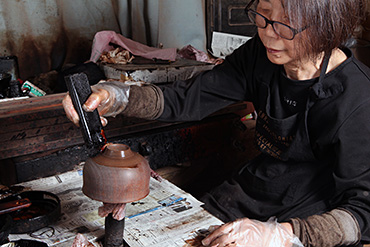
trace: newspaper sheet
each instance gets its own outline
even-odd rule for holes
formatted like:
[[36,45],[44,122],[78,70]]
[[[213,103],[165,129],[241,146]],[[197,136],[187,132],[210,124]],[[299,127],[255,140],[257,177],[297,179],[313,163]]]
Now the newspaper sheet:
[[232,52],[250,39],[251,37],[247,36],[237,35],[219,32],[213,32],[212,37],[212,41],[211,46],[212,52],[210,51],[213,56],[224,59],[227,55],[231,54]]
[[[139,201],[129,203],[126,207],[125,229],[124,236],[125,241],[130,247],[154,246],[185,246],[188,241],[197,237],[197,235],[207,229],[212,225],[219,225],[223,223],[220,220],[210,214],[201,207],[202,203],[189,194],[164,179],[160,182],[151,177],[150,186],[150,192],[147,197]],[[82,193],[82,169],[80,166],[78,169],[54,176],[23,183],[21,185],[33,190],[37,190],[48,191],[57,195],[61,201],[62,214],[57,223],[44,228],[30,234],[11,234],[9,238],[11,242],[21,239],[29,239],[41,241],[46,243],[50,246],[55,246],[62,247],[71,245],[77,233],[81,233],[91,241],[94,245],[99,246],[99,240],[104,234],[104,218],[98,216],[98,208],[103,204],[89,198]]]

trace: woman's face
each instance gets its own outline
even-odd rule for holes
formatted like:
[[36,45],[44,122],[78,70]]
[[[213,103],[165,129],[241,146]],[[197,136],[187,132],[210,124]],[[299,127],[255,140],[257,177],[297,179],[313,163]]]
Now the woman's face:
[[[269,23],[265,29],[258,28],[258,32],[259,36],[263,43],[266,48],[268,59],[273,63],[283,65],[287,65],[296,62],[300,60],[299,53],[297,50],[298,45],[297,44],[298,37],[301,33],[297,34],[293,40],[289,40],[282,38],[277,34],[275,32]],[[260,0],[257,6],[256,11],[264,16],[270,20],[277,21],[288,25],[294,28],[298,28],[291,25],[288,21],[287,15],[285,17],[284,10],[282,4],[280,0]]]

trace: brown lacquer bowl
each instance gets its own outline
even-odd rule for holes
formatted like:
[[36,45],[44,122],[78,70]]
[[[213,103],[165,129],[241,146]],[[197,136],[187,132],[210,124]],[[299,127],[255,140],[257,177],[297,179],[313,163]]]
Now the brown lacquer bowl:
[[137,153],[132,151],[127,145],[121,144],[107,144],[107,145],[103,152],[96,156],[88,159],[85,163],[83,170],[83,186],[82,190],[85,195],[95,200],[107,203],[126,203],[139,200],[147,196],[149,192],[150,169],[147,161],[144,157]]

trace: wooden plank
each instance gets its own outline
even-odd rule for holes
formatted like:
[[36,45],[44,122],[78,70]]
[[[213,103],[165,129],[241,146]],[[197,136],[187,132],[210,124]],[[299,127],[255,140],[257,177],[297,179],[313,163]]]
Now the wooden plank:
[[[17,130],[10,131],[6,131],[2,133],[0,141],[0,144],[12,141],[23,140],[34,137],[39,136],[47,135],[55,133],[59,133],[61,134],[67,131],[73,130],[78,128],[70,122],[66,122],[68,123],[60,123],[50,124],[46,126],[39,127],[33,128],[25,128]],[[26,124],[21,124],[21,126],[26,126],[24,125]],[[15,126],[18,127],[20,126]]]
[[26,146],[22,146],[21,148],[14,148],[6,150],[1,151],[0,154],[0,163],[2,162],[1,160],[17,157],[25,155],[33,154],[41,152],[46,152],[52,150],[57,150],[64,149],[71,146],[78,145],[82,142],[82,137],[74,137],[70,138],[67,138],[63,140],[58,140],[46,142],[35,142],[33,146],[30,144]]
[[[44,151],[44,150],[39,148],[39,144],[48,145],[46,144],[56,141],[64,142],[62,141],[68,140],[72,138],[81,138],[81,142],[83,142],[81,133],[79,129],[75,128],[75,129],[68,130],[63,132],[59,132],[49,133],[41,135],[37,135],[29,138],[25,138],[17,140],[7,141],[9,142],[0,143],[0,151],[1,149],[0,155],[9,151],[10,150],[14,149],[18,149],[20,153],[24,153],[25,152],[20,149],[29,148],[33,148],[35,152]],[[50,148],[46,149],[45,150],[51,150],[50,149]]]
[[168,68],[172,68],[193,67],[202,67],[215,66],[212,64],[206,63],[194,60],[186,59],[179,59],[175,61],[161,64],[162,63],[147,63],[144,61],[142,62],[138,61],[137,63],[121,64],[107,64],[101,63],[100,66],[112,67],[112,68],[123,71],[154,70],[164,70]]
[[[81,145],[84,143],[80,129],[71,123],[66,116],[62,106],[62,100],[66,93],[34,98],[11,102],[2,102],[0,105],[0,160],[22,156],[35,154],[44,152],[49,154],[50,152],[68,148],[77,145]],[[107,136],[108,140],[149,130],[181,124],[182,123],[170,123],[131,118],[127,118],[121,115],[114,118],[108,118],[109,125],[104,128]],[[247,104],[241,102],[221,110],[213,115],[218,115],[247,109]]]
[[41,113],[46,111],[50,112],[54,110],[58,110],[58,113],[62,108],[62,100],[66,93],[59,93],[61,94],[56,94],[19,100],[2,102],[0,105],[0,120],[6,118],[14,117],[12,121],[18,120],[22,121],[21,117],[22,118],[32,115],[33,117],[37,116],[37,115],[33,116],[31,113]]
[[0,124],[0,134],[4,134],[12,132],[17,132],[27,130],[27,129],[40,128],[58,125],[63,125],[71,122],[72,121],[68,120],[63,111],[62,113],[61,111],[60,116],[53,117],[46,113],[44,117],[45,118],[40,118],[39,114],[38,116],[33,117],[36,119],[31,120],[28,118],[26,118],[22,121],[19,120],[10,124],[6,122],[14,118],[9,118],[4,120],[5,124]]

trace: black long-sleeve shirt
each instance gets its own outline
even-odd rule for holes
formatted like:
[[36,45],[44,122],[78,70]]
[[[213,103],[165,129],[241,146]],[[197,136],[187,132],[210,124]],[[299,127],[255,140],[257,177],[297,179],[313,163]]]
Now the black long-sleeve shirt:
[[[278,215],[282,220],[294,217],[305,217],[337,208],[345,209],[355,217],[360,227],[363,242],[370,241],[370,69],[354,58],[350,50],[343,48],[349,59],[327,74],[321,84],[315,79],[302,83],[303,90],[291,88],[300,87],[299,82],[284,78],[282,66],[271,63],[266,56],[266,51],[258,37],[255,37],[228,56],[222,64],[189,80],[174,82],[171,86],[161,87],[164,97],[164,111],[158,120],[167,121],[186,121],[199,120],[228,105],[238,101],[251,101],[257,112],[269,112],[277,118],[291,114],[287,108],[295,104],[300,105],[301,99],[306,97],[312,104],[305,119],[310,147],[314,155],[314,160],[282,159],[264,150],[262,165],[248,168],[256,177],[273,169],[279,170],[272,179],[276,181],[287,181],[287,188],[293,184],[297,186],[290,199],[282,202],[277,199],[268,201],[269,208],[261,202],[253,206],[262,208],[243,209],[246,217],[267,218],[273,214]],[[309,93],[294,98],[295,93],[286,93],[295,91]],[[252,194],[253,201],[263,196],[263,191],[261,195]],[[243,172],[237,180],[243,181]],[[266,110],[266,100],[271,103]],[[316,202],[321,206],[313,207]],[[279,204],[271,208],[274,203]]]

